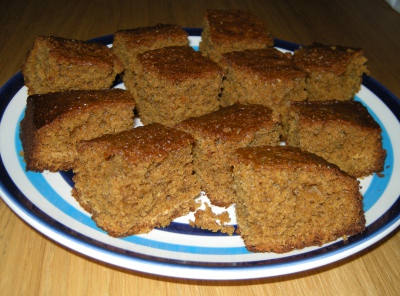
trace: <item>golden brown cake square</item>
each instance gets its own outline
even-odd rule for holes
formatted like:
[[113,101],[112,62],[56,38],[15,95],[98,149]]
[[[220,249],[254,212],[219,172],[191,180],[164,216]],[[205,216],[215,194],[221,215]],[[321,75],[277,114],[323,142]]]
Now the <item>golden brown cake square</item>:
[[274,48],[268,48],[266,49],[256,49],[232,52],[223,54],[220,64],[224,68],[225,78],[223,82],[223,89],[220,101],[222,106],[227,106],[237,102],[244,104],[259,104],[264,105],[272,109],[280,116],[283,123],[285,126],[285,119],[289,109],[290,101],[306,101],[307,95],[305,88],[306,73],[296,68],[293,63],[291,54],[282,52]]
[[310,45],[302,47],[294,52],[293,58],[296,66],[307,73],[306,85],[307,83],[308,100],[312,101],[331,100],[351,100],[360,89],[363,73],[369,74],[366,64],[367,60],[363,53],[363,50],[344,46],[323,44],[319,43],[314,43]]
[[123,67],[121,62],[117,56],[105,45],[97,43],[51,36],[40,36],[35,39],[32,49],[29,52],[22,68],[22,72],[25,84],[28,88],[28,94],[39,94],[69,90],[90,90],[103,89],[111,87],[117,75],[123,71]]
[[365,176],[383,171],[386,152],[382,147],[381,129],[379,125],[369,113],[366,107],[361,103],[357,101],[313,101],[309,102],[292,102],[290,110],[289,129],[287,140],[288,145],[295,146],[314,153],[339,166],[342,170],[355,177],[361,177]]
[[150,50],[171,46],[183,46],[188,45],[188,33],[177,25],[171,24],[158,24],[154,26],[133,28],[134,29],[119,30],[114,34],[113,47],[113,51],[121,60],[124,66],[123,80],[126,87],[129,91],[135,95],[136,82],[135,75],[135,71],[134,67],[137,54]]
[[146,124],[155,122],[167,125],[172,125],[185,119],[191,117],[199,116],[219,109],[219,95],[221,91],[223,75],[222,70],[215,62],[203,56],[198,52],[188,46],[172,46],[153,50],[138,54],[136,67],[138,83],[136,87],[137,97],[136,95],[137,109],[138,113],[143,123]]
[[196,139],[196,144],[194,150],[194,164],[195,172],[199,177],[202,189],[207,195],[213,205],[228,207],[233,203],[234,192],[232,170],[229,159],[230,155],[235,149],[249,146],[272,145],[279,145],[282,131],[281,125],[273,115],[271,109],[262,105],[248,105],[234,104],[234,105],[222,108],[214,112],[202,116],[190,118],[185,120],[176,126],[178,128],[188,132]]
[[110,235],[115,237],[119,237],[148,232],[157,227],[165,227],[175,218],[185,215],[196,208],[195,198],[201,193],[197,178],[193,173],[192,160],[192,148],[194,139],[187,133],[157,124],[150,124],[116,134],[103,136],[92,140],[80,142],[78,149],[80,156],[73,169],[75,186],[72,193],[82,207],[90,213],[96,224]]
[[235,179],[236,193],[236,211],[238,230],[248,250],[254,252],[271,252],[282,253],[310,246],[321,245],[335,240],[342,237],[347,241],[347,236],[355,235],[365,230],[365,221],[362,200],[362,196],[359,191],[359,184],[358,180],[343,172],[338,167],[311,153],[289,146],[261,146],[255,147],[239,148],[235,153],[233,174]]
[[218,62],[224,52],[239,51],[247,49],[258,49],[273,46],[274,42],[264,21],[249,11],[231,10],[223,10],[209,9],[205,11],[204,20],[204,28],[201,37],[201,41],[199,45],[200,51],[206,56]]
[[109,89],[105,90],[75,90],[44,94],[37,94],[27,97],[27,105],[24,117],[20,125],[20,134],[27,170],[38,171],[47,170],[51,171],[70,170],[77,156],[76,145],[80,140],[86,140],[106,134],[119,132],[123,130],[132,129],[134,125],[134,115],[135,101],[128,91],[117,89]]

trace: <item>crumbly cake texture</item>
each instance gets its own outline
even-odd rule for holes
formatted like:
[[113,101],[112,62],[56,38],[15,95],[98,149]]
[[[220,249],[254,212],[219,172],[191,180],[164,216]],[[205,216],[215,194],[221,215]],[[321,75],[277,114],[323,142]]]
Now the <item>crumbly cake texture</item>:
[[221,91],[223,75],[222,69],[216,63],[202,55],[188,46],[171,46],[138,54],[136,67],[138,74],[138,83],[136,89],[137,95],[136,99],[137,103],[137,111],[143,123],[146,124],[155,122],[167,125],[172,125],[185,119],[190,117],[199,116],[219,109],[219,95]]
[[230,235],[234,234],[235,228],[231,225],[227,225],[231,220],[227,211],[224,211],[218,214],[214,213],[212,209],[208,203],[204,203],[206,208],[202,209],[197,209],[194,215],[196,220],[189,220],[189,226],[196,227],[214,232],[220,231],[222,233],[226,233]]
[[231,10],[216,10],[210,9],[205,11],[204,20],[204,28],[201,35],[202,39],[199,45],[199,50],[206,56],[218,62],[224,52],[239,51],[247,49],[256,49],[268,47],[273,47],[274,41],[266,25],[261,19],[249,11]]
[[173,219],[187,214],[197,208],[195,198],[201,193],[197,178],[193,173],[192,160],[192,148],[194,139],[187,133],[157,124],[150,124],[112,135],[107,135],[87,141],[80,142],[78,146],[79,158],[73,170],[75,174],[73,178],[75,185],[72,194],[84,209],[90,213],[98,226],[107,232],[110,236],[119,237],[149,232],[155,227],[167,227]]
[[222,106],[227,106],[237,102],[244,104],[259,104],[267,106],[276,112],[280,116],[284,126],[291,101],[305,101],[307,98],[305,79],[306,79],[306,73],[296,68],[293,63],[291,54],[282,52],[274,48],[266,48],[225,53],[220,63],[224,69],[225,75],[222,94],[220,100]]
[[67,170],[71,169],[77,156],[76,146],[77,142],[94,138],[106,134],[114,133],[133,128],[134,124],[134,115],[135,101],[129,92],[119,89],[108,89],[106,90],[73,90],[53,93],[32,95],[27,98],[27,105],[24,117],[20,125],[20,134],[27,170],[40,172],[46,170],[52,171]]
[[22,72],[25,84],[28,88],[28,95],[62,91],[67,90],[92,90],[103,89],[111,87],[117,75],[123,71],[123,65],[119,59],[106,45],[90,42],[51,36],[40,36],[35,39],[32,49],[28,53],[24,64],[22,68]]
[[234,104],[234,105],[222,108],[214,112],[197,117],[187,119],[178,124],[176,128],[183,130],[191,134],[196,140],[196,144],[194,148],[194,164],[195,172],[199,177],[202,189],[207,195],[213,205],[228,207],[233,203],[234,191],[232,185],[233,181],[232,170],[229,158],[231,153],[238,148],[250,146],[273,145],[279,145],[282,132],[281,125],[269,108],[262,105],[248,105]]
[[252,252],[271,252],[282,253],[310,246],[321,245],[335,240],[339,238],[358,234],[365,229],[365,220],[362,205],[362,196],[359,191],[359,184],[358,180],[343,172],[338,167],[311,153],[289,146],[262,146],[242,148],[235,151],[234,170],[236,193],[236,211],[238,231],[243,239],[247,249]]
[[149,27],[142,27],[117,31],[114,35],[113,46],[113,51],[121,60],[124,67],[123,80],[126,87],[135,97],[136,81],[135,61],[138,53],[170,46],[183,46],[188,45],[188,33],[177,25],[171,24],[159,24]]
[[334,100],[351,100],[360,89],[362,81],[362,75],[369,73],[366,64],[367,60],[363,53],[363,50],[344,46],[334,45],[329,45],[318,43],[314,43],[310,45],[302,47],[294,52],[293,57],[296,66],[307,73],[307,78],[306,82],[309,101]]
[[295,146],[314,153],[337,165],[344,171],[355,177],[363,177],[383,171],[386,152],[382,147],[381,129],[379,125],[369,113],[366,107],[361,103],[357,101],[312,101],[310,102],[292,102],[290,111],[289,130],[287,140],[288,145]]

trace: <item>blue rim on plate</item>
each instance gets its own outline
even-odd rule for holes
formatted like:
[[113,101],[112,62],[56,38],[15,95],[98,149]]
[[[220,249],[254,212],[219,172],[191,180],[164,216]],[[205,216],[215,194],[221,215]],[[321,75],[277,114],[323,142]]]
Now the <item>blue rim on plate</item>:
[[[200,260],[187,260],[170,258],[124,249],[81,233],[62,223],[47,214],[39,207],[30,201],[29,196],[25,196],[9,174],[3,160],[3,154],[0,163],[0,191],[5,202],[26,222],[50,238],[65,246],[95,259],[126,268],[161,275],[186,278],[205,279],[238,279],[264,277],[291,273],[321,266],[344,258],[360,251],[386,236],[398,226],[400,221],[400,191],[397,192],[393,202],[378,219],[368,225],[365,231],[358,235],[350,237],[346,243],[342,240],[302,253],[289,254],[288,256],[272,258],[262,258],[258,260],[229,262]],[[395,96],[376,80],[369,76],[363,76],[363,85],[379,98],[392,113],[398,122],[400,122],[400,102]],[[10,79],[0,90],[0,123],[9,104],[23,86],[23,78],[20,72]],[[160,230],[172,233],[182,233],[195,236],[208,236],[225,237],[225,234],[210,232],[193,228],[184,223],[174,222],[169,227]],[[284,49],[292,51],[300,46],[291,42],[275,39],[275,46]],[[108,35],[90,40],[106,44],[111,44],[113,40],[113,35]],[[196,28],[186,29],[190,36],[200,36],[202,29]],[[71,185],[71,172],[59,174]],[[394,167],[387,167],[387,171],[390,175]],[[391,147],[390,139],[387,145]],[[125,263],[119,263],[120,259]]]

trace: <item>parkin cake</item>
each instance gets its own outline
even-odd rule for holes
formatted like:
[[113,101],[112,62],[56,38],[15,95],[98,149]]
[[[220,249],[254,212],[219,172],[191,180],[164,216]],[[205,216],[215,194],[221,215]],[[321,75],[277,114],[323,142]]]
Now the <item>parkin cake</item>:
[[119,89],[109,89],[105,90],[74,90],[44,94],[37,94],[27,97],[27,105],[24,117],[20,125],[20,136],[24,153],[24,158],[27,170],[40,171],[48,170],[52,172],[71,169],[77,156],[76,146],[77,142],[97,137],[106,134],[114,133],[133,128],[134,124],[134,115],[135,101],[129,92]]
[[52,92],[58,92],[68,90],[93,90],[110,88],[114,82],[117,75],[123,71],[123,65],[117,56],[105,45],[97,43],[51,36],[40,36],[35,39],[32,49],[28,52],[27,57],[22,68],[22,72],[25,84],[28,88],[28,94],[42,94]]
[[200,51],[206,56],[218,62],[224,52],[239,51],[247,49],[259,49],[273,46],[274,41],[270,34],[269,30],[263,20],[249,11],[233,10],[223,10],[209,9],[205,11],[204,20],[204,28],[201,36],[202,38],[199,47]]
[[365,229],[365,220],[362,201],[363,198],[359,191],[359,181],[341,170],[335,165],[314,154],[290,146],[260,146],[242,148],[235,151],[233,175],[235,179],[236,199],[236,211],[238,230],[248,250],[252,252],[270,252],[283,253],[310,246],[319,246],[343,237],[346,241],[348,236],[356,235]]
[[200,194],[200,187],[196,177],[193,173],[192,158],[192,150],[194,139],[187,133],[157,124],[151,124],[115,134],[103,136],[95,139],[80,142],[78,146],[79,158],[73,169],[75,186],[72,194],[84,209],[90,213],[96,224],[111,236],[118,237],[150,232],[154,227],[164,227],[170,224],[173,219],[183,216],[196,209],[196,203],[194,199]]
[[222,69],[213,61],[203,56],[198,52],[188,46],[172,46],[153,50],[138,54],[135,67],[137,71],[136,101],[138,114],[144,124],[157,122],[166,125],[173,125],[187,118],[192,117],[199,116],[219,109],[219,95],[221,91],[223,75]]
[[365,106],[361,103],[357,101],[312,101],[308,102],[292,102],[290,110],[289,130],[286,144],[293,146],[312,152],[339,166],[342,170],[355,177],[364,177],[374,173],[378,173],[383,171],[386,152],[382,147],[382,139],[381,135],[382,131],[379,125],[370,114]]
[[307,73],[306,86],[309,101],[334,100],[352,100],[355,94],[360,90],[363,73],[368,74],[369,72],[366,64],[367,60],[363,53],[363,50],[345,46],[321,44],[322,43],[312,43],[314,44],[302,47],[294,52],[293,59],[296,66]]

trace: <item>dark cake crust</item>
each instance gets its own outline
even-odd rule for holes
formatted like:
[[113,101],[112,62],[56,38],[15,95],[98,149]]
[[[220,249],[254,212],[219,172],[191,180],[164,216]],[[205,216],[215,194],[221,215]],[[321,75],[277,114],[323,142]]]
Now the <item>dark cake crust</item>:
[[314,101],[310,102],[291,102],[291,107],[301,114],[305,118],[312,121],[339,121],[348,124],[355,125],[359,125],[369,129],[380,129],[379,125],[373,118],[365,107],[359,101]]
[[166,158],[170,152],[170,151],[179,149],[182,147],[194,142],[194,138],[189,134],[176,129],[170,128],[157,123],[155,123],[140,127],[135,128],[134,133],[130,130],[111,135],[105,135],[101,137],[86,141],[83,145],[88,149],[93,143],[98,149],[102,149],[106,158],[111,156],[120,155],[126,160],[132,163],[146,162],[152,160],[158,160]]
[[306,73],[295,67],[290,53],[284,53],[274,48],[268,48],[264,49],[255,49],[230,52],[222,55],[222,64],[226,67],[235,67],[240,70],[246,72],[250,75],[256,75],[265,80],[287,79],[302,78],[306,78]]
[[[210,139],[219,140],[226,142],[238,143],[246,138],[249,139],[254,137],[256,132],[263,128],[271,128],[277,125],[278,121],[274,116],[271,109],[262,105],[243,105],[239,103],[222,108],[214,112],[209,113],[199,117],[188,118],[177,125],[177,127],[187,129]],[[276,137],[277,144],[280,138]]]
[[330,45],[318,43],[314,43],[310,45],[303,47],[296,51],[293,58],[297,66],[307,72],[320,71],[332,72],[338,75],[343,74],[345,71],[347,66],[351,59],[358,56],[363,55],[363,50],[358,48],[354,48],[337,45]]
[[221,10],[207,9],[205,15],[205,20],[208,24],[210,32],[209,39],[215,44],[249,43],[258,43],[265,46],[272,46],[274,42],[264,22],[258,17],[249,11],[231,10]]
[[51,123],[56,120],[68,119],[79,113],[98,108],[104,108],[113,104],[120,103],[124,103],[133,109],[134,107],[134,98],[124,90],[120,89],[111,89],[107,90],[89,90],[91,91],[79,90],[68,91],[53,93],[32,95],[28,97],[28,104],[32,105],[33,111],[32,117],[35,129],[39,129]]
[[122,45],[126,48],[133,49],[139,47],[146,47],[150,50],[155,43],[161,42],[166,43],[171,42],[175,43],[179,40],[183,45],[187,45],[188,41],[188,33],[181,28],[180,26],[172,24],[159,24],[152,26],[135,28],[131,29],[119,30],[115,32],[114,37],[113,47],[118,47]]
[[157,76],[167,80],[172,83],[179,82],[189,79],[193,79],[212,78],[217,74],[222,72],[221,68],[213,61],[205,57],[200,53],[187,46],[174,46],[170,47],[162,48],[138,54],[138,59],[142,66],[143,71],[152,73]]

